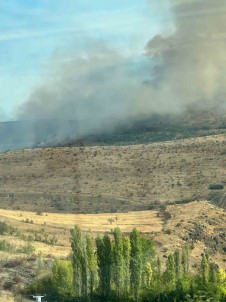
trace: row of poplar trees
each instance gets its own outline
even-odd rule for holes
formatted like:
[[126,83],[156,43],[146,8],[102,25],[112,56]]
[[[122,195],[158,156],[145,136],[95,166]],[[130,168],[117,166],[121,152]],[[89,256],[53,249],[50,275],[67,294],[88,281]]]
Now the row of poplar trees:
[[79,227],[75,226],[71,233],[72,258],[72,262],[74,281],[74,286],[77,296],[82,297],[92,296],[96,293],[103,298],[108,298],[113,295],[118,299],[125,298],[132,295],[138,301],[142,285],[149,285],[152,277],[152,261],[154,257],[154,250],[152,241],[141,236],[140,232],[135,229],[131,232],[130,236],[124,236],[119,228],[115,229],[109,237],[108,233],[101,237],[99,236],[94,240],[88,235],[83,235]]
[[[77,225],[71,231],[71,240],[72,254],[69,260],[56,260],[53,265],[50,277],[36,283],[36,291],[41,291],[49,294],[49,300],[60,301],[95,300],[104,301],[202,301],[212,298],[212,301],[226,301],[226,273],[222,269],[211,263],[208,255],[203,255],[198,271],[197,275],[192,275],[189,271],[189,248],[184,248],[181,250],[177,249],[173,254],[169,255],[165,262],[163,270],[160,257],[156,257],[152,241],[142,236],[138,230],[134,229],[128,236],[124,236],[118,227],[110,235],[106,234],[95,238],[95,240],[89,235],[84,235]],[[34,290],[34,286],[30,290]]]

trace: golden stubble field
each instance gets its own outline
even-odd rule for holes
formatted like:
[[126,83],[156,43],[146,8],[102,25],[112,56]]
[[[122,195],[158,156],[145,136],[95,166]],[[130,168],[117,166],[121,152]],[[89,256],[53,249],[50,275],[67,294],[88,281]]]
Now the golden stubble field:
[[0,153],[0,207],[17,210],[46,211],[53,212],[86,213],[119,212],[133,210],[145,210],[157,203],[166,203],[170,201],[177,201],[190,198],[195,200],[208,199],[210,192],[208,188],[209,184],[216,183],[226,184],[226,140],[224,134],[206,137],[143,145],[119,146],[108,146],[34,149]]
[[[191,263],[195,267],[203,251],[208,251],[214,261],[222,267],[226,268],[226,259],[224,251],[225,244],[224,239],[219,236],[225,234],[226,226],[226,214],[224,210],[213,205],[206,201],[196,201],[183,205],[169,205],[164,210],[156,211],[143,211],[123,213],[83,214],[71,214],[45,213],[38,215],[34,212],[6,210],[0,210],[0,220],[5,222],[18,230],[18,234],[0,236],[0,240],[4,239],[16,245],[25,244],[26,238],[30,238],[30,242],[35,246],[35,254],[42,254],[46,257],[65,257],[69,255],[71,251],[70,244],[70,229],[79,224],[83,232],[89,233],[93,236],[99,235],[105,232],[110,233],[115,227],[120,227],[123,233],[128,233],[134,228],[136,228],[149,238],[153,239],[157,251],[163,255],[168,255],[177,248],[187,245],[191,248]],[[42,242],[40,239],[54,237],[58,239],[53,245]],[[11,255],[1,252],[0,257],[2,259],[10,257],[21,257],[22,255]],[[26,220],[32,221],[32,223],[25,223]]]
[[[134,228],[136,228],[144,234],[149,234],[162,231],[163,227],[163,221],[158,215],[158,211],[143,211],[123,213],[89,214],[75,214],[43,213],[41,216],[34,212],[28,212],[24,211],[22,212],[10,210],[4,210],[0,209],[0,221],[4,221],[18,230],[22,234],[26,236],[38,234],[43,238],[46,236],[55,236],[57,239],[57,243],[53,245],[47,244],[40,242],[35,242],[35,240],[31,240],[33,245],[35,245],[37,254],[40,252],[46,255],[50,254],[57,257],[66,257],[70,252],[70,231],[75,225],[79,225],[83,232],[89,233],[95,236],[106,232],[109,233],[116,227],[120,227],[123,233],[129,233]],[[8,241],[13,242],[17,245],[22,243],[24,239],[20,236],[0,236]],[[24,221],[30,221],[27,223]]]

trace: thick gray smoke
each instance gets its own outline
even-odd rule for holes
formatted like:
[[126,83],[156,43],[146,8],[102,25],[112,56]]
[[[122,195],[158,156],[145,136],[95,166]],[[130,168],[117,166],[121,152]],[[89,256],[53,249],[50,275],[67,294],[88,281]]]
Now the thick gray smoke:
[[21,120],[29,118],[36,119],[53,119],[64,120],[61,124],[61,133],[58,135],[64,137],[64,132],[68,134],[68,129],[64,129],[63,125],[68,126],[67,121],[76,121],[77,129],[77,136],[88,134],[95,131],[112,129],[118,123],[136,116],[138,111],[140,112],[138,99],[141,92],[141,81],[138,76],[139,72],[130,62],[121,57],[117,53],[103,47],[99,49],[96,48],[95,52],[89,52],[80,57],[70,55],[60,63],[58,67],[54,69],[51,79],[44,85],[36,89],[31,95],[29,99],[20,109],[19,115]]
[[[61,119],[59,138],[69,132],[68,125],[65,121],[75,120],[78,126],[71,135],[77,137],[103,130],[112,129],[120,123],[137,120],[153,113],[174,113],[183,112],[189,105],[208,106],[225,100],[226,85],[226,7],[225,0],[177,0],[173,0],[171,5],[175,26],[175,32],[169,36],[162,36],[160,32],[146,44],[146,57],[140,62],[136,62],[126,59],[115,52],[105,47],[100,47],[79,57],[70,54],[58,67],[53,70],[51,79],[33,92],[25,104],[20,108],[19,117],[35,119]],[[148,67],[149,73],[145,74]]]
[[200,103],[205,105],[214,104],[218,101],[224,101],[226,89],[226,7],[225,0],[174,0],[172,3],[172,12],[174,17],[175,29],[175,33],[168,37],[157,35],[147,43],[146,49],[148,55],[159,60],[159,64],[155,68],[155,74],[152,82],[157,90],[163,90],[166,95],[166,99],[177,103],[183,109],[185,105],[192,103],[198,104]]

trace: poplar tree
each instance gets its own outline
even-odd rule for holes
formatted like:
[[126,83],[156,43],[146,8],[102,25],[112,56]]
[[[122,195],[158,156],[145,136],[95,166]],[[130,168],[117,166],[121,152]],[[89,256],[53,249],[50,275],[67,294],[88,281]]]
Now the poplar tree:
[[82,250],[81,258],[80,263],[81,261],[81,293],[83,297],[87,297],[88,293],[88,261],[87,257],[86,242],[86,238],[82,236],[82,240],[81,244],[82,244],[81,250]]
[[182,265],[183,273],[187,275],[189,271],[189,250],[187,246],[185,247],[183,247],[182,250]]
[[162,285],[163,287],[162,280],[162,263],[160,257],[158,256],[156,260],[155,266],[156,268],[154,276],[154,281],[153,279],[154,283],[153,281],[154,290],[159,297],[161,290],[162,292]]
[[71,237],[72,257],[72,261],[74,277],[74,283],[76,294],[79,296],[81,296],[82,290],[82,252],[83,254],[82,247],[82,235],[79,226],[74,226],[73,230],[72,228],[71,231]]
[[166,280],[170,285],[171,286],[174,288],[176,284],[176,272],[174,256],[172,254],[168,256],[166,263],[166,273],[165,271]]
[[86,238],[82,235],[81,230],[79,226],[75,226],[71,231],[71,236],[72,258],[72,262],[74,274],[74,280],[75,288],[76,292],[79,297],[81,296],[86,297],[88,293],[88,263],[86,245]]
[[176,279],[180,279],[181,275],[181,263],[182,265],[181,253],[179,249],[176,249],[174,253],[175,269],[176,275]]
[[202,283],[206,286],[209,281],[209,272],[210,268],[208,256],[204,254],[202,255],[201,264],[201,275]]
[[142,259],[142,283],[145,288],[147,285],[146,280],[147,282],[147,265],[149,262],[150,266],[152,262],[154,257],[155,253],[152,240],[149,239],[144,237],[141,237],[141,241],[142,253],[141,251]]
[[123,239],[121,231],[119,228],[116,228],[113,233],[114,239],[112,263],[113,261],[113,273],[114,281],[116,289],[117,294],[118,298],[121,292],[122,294],[123,288],[123,272],[124,274],[123,267],[124,260],[123,257]]
[[98,269],[100,285],[100,292],[103,297],[109,297],[111,289],[111,279],[112,259],[112,248],[111,241],[108,235],[106,233],[102,238],[98,237],[96,238],[97,256]]
[[158,255],[156,262],[156,276],[159,281],[161,279],[162,271],[162,265],[160,257]]
[[216,265],[214,263],[210,263],[209,266],[209,280],[214,284],[218,283],[217,282],[217,272]]
[[139,233],[137,229],[135,229],[131,232],[130,236],[131,248],[131,263],[130,261],[131,277],[130,282],[131,286],[131,290],[134,296],[136,301],[138,301],[140,293],[141,284],[142,272],[142,249],[140,231]]
[[129,293],[130,289],[130,262],[131,246],[129,237],[125,237],[123,240],[123,260],[124,258],[123,265],[123,272],[124,270],[123,282],[124,294],[126,295]]
[[91,236],[87,235],[86,238],[87,260],[88,264],[88,279],[89,293],[92,295],[94,292],[95,285],[96,281],[97,271],[97,260],[95,255],[94,242],[93,238]]

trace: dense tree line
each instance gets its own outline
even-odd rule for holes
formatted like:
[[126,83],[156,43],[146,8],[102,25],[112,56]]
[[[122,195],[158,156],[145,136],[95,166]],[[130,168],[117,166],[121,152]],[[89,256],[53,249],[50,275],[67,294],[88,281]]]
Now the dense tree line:
[[29,289],[31,291],[46,293],[49,300],[60,301],[155,301],[163,302],[172,301],[226,301],[226,273],[216,265],[212,263],[207,255],[203,254],[197,274],[191,274],[189,267],[189,248],[178,249],[167,257],[166,261],[163,269],[161,258],[155,255],[155,253],[152,241],[142,236],[138,230],[134,229],[128,236],[124,236],[118,227],[109,235],[98,236],[94,239],[88,235],[83,234],[77,225],[71,231],[71,240],[72,254],[70,260],[56,260],[53,265],[51,274],[40,278],[32,284]]

